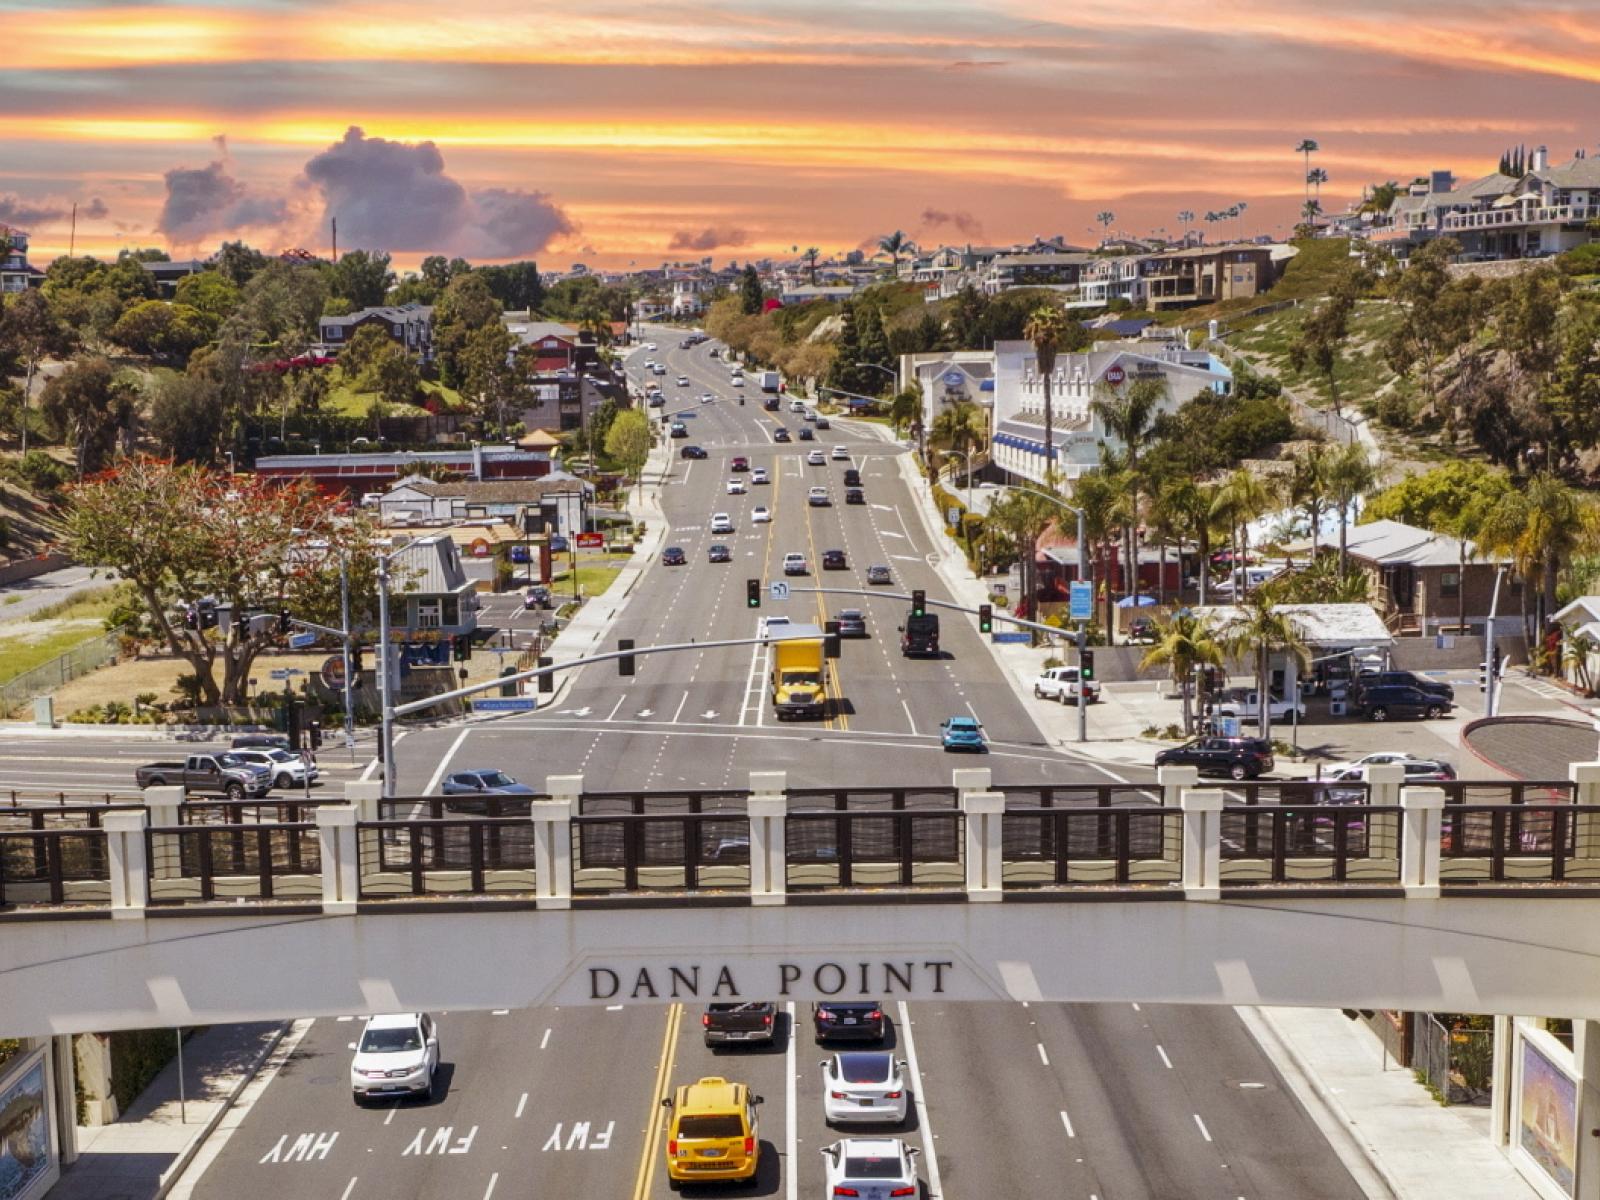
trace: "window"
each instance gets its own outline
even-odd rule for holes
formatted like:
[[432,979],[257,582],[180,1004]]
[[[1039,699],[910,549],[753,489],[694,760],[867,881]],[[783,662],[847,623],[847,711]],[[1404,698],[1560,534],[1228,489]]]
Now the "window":
[[1444,571],[1440,577],[1441,597],[1454,598],[1459,596],[1461,579],[1459,571]]

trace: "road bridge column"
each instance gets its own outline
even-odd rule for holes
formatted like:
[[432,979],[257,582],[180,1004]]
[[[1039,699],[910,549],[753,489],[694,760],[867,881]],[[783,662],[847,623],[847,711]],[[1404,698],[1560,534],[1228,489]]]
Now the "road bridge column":
[[969,792],[989,792],[992,787],[992,776],[991,769],[986,767],[976,768],[956,768],[952,770],[952,786],[958,791],[958,798],[963,797]]
[[148,870],[145,838],[146,812],[124,810],[105,812],[101,824],[105,831],[111,894],[111,915],[115,918],[141,918],[145,916],[148,893]]
[[[147,787],[142,793],[150,828],[175,828],[181,824],[180,811],[185,798],[185,789],[180,786]],[[160,834],[150,838],[147,868],[150,881],[182,878],[181,848],[177,838],[170,834]]]
[[753,906],[785,905],[787,879],[786,826],[787,810],[786,771],[752,771],[749,776],[750,794],[747,803],[749,828],[750,884]]
[[[1369,788],[1368,805],[1380,808],[1400,806],[1403,792],[1404,767],[1397,763],[1371,765],[1366,771]],[[1391,815],[1376,817],[1368,821],[1368,853],[1371,858],[1397,859],[1399,854],[1399,823]]]
[[361,826],[381,820],[382,814],[383,782],[379,779],[368,781],[349,781],[344,784],[344,799],[355,811],[357,824],[356,833],[356,853],[357,887],[352,895],[359,895],[360,880],[369,872],[377,872],[381,864],[381,832],[374,829],[362,829]]
[[1575,834],[1575,858],[1582,860],[1600,860],[1600,762],[1572,763],[1569,768],[1569,776],[1574,785],[1574,802],[1580,809],[1574,816]]
[[1216,789],[1187,788],[1182,793],[1179,801],[1183,814],[1183,886],[1187,900],[1216,900],[1220,898],[1220,882],[1221,814],[1224,803],[1223,793]]
[[966,896],[969,901],[998,901],[1002,900],[1002,829],[1005,800],[1004,794],[996,791],[964,791],[961,795],[961,806],[964,816],[965,834],[964,859]]
[[567,909],[571,907],[574,871],[572,836],[574,814],[580,812],[584,778],[581,774],[547,777],[546,784],[549,799],[535,801],[531,804],[535,838],[535,885],[537,906],[542,909]]
[[355,913],[360,879],[357,834],[358,811],[354,805],[320,805],[315,812],[322,869],[322,908],[325,915],[350,915]]
[[[1161,795],[1162,808],[1179,810],[1184,789],[1199,787],[1198,768],[1190,766],[1162,766],[1157,768],[1157,780]],[[1164,862],[1177,864],[1181,861],[1183,840],[1181,836],[1170,836],[1174,831],[1168,822],[1170,818],[1163,817],[1162,856]]]
[[1401,847],[1401,882],[1408,898],[1428,899],[1440,896],[1442,816],[1446,794],[1439,788],[1407,787],[1401,799],[1404,819]]

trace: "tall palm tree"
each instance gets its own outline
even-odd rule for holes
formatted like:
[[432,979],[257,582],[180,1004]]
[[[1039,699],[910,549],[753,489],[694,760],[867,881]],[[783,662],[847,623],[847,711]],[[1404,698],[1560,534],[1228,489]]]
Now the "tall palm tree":
[[1219,487],[1215,484],[1198,482],[1187,476],[1177,476],[1166,481],[1162,487],[1161,505],[1181,539],[1194,541],[1199,561],[1199,605],[1205,606],[1208,599],[1212,536],[1217,523],[1212,513]]
[[1217,640],[1209,623],[1185,609],[1177,613],[1158,632],[1157,640],[1143,656],[1139,665],[1141,670],[1164,665],[1169,667],[1172,679],[1180,687],[1184,730],[1187,736],[1193,729],[1192,692],[1195,670],[1201,666],[1221,666],[1224,660],[1224,649]]
[[1328,476],[1332,458],[1326,443],[1315,442],[1291,457],[1291,470],[1287,487],[1288,499],[1294,508],[1305,513],[1309,521],[1311,544],[1311,559],[1314,564],[1317,555],[1321,517],[1329,505],[1329,485]]
[[1101,223],[1104,231],[1109,229],[1110,224],[1115,221],[1115,215],[1113,211],[1109,210],[1102,210],[1096,214],[1096,220]]
[[1311,170],[1308,174],[1308,182],[1315,189],[1315,197],[1320,203],[1320,187],[1329,181],[1329,175],[1327,171],[1319,167]]
[[1038,539],[1060,513],[1059,506],[1040,496],[1020,491],[1012,491],[991,505],[986,523],[992,525],[1010,538],[1016,546],[1022,569],[1022,596],[1019,601],[1020,614],[1035,620],[1037,595],[1035,555]]
[[1140,484],[1139,452],[1152,438],[1154,422],[1167,391],[1165,383],[1158,379],[1133,381],[1122,393],[1104,385],[1098,386],[1096,398],[1091,401],[1091,410],[1110,434],[1118,440],[1126,457],[1125,483],[1128,496],[1127,510],[1130,518],[1127,529],[1131,530],[1129,565],[1132,576],[1132,592],[1138,593],[1138,527]]
[[1052,304],[1041,304],[1030,313],[1023,330],[1023,337],[1034,345],[1037,367],[1043,383],[1043,401],[1045,464],[1044,475],[1047,488],[1054,489],[1056,452],[1053,441],[1053,415],[1052,378],[1058,354],[1067,337],[1068,320],[1063,309]]
[[933,442],[937,445],[967,456],[964,463],[970,472],[972,456],[988,439],[987,419],[984,410],[978,405],[969,401],[962,401],[941,410],[934,420],[931,431]]
[[1309,178],[1311,169],[1309,164],[1310,156],[1320,150],[1319,145],[1314,139],[1305,139],[1295,148],[1295,152],[1303,153],[1305,162],[1305,172],[1307,179],[1307,198],[1310,199]]
[[1341,572],[1347,568],[1347,531],[1352,508],[1359,497],[1374,487],[1378,481],[1376,471],[1364,447],[1357,441],[1333,453],[1327,468],[1327,482],[1332,501],[1339,513],[1339,560]]
[[803,256],[806,260],[808,264],[809,283],[815,287],[816,281],[816,269],[817,261],[820,251],[817,247],[810,247],[805,251]]
[[[1243,214],[1249,208],[1248,203],[1243,200],[1230,207],[1230,212],[1235,219],[1242,218]],[[1243,237],[1242,225],[1238,232],[1237,236]]]
[[[1246,564],[1249,549],[1248,536],[1249,523],[1267,512],[1273,504],[1272,491],[1262,479],[1242,466],[1229,475],[1218,488],[1212,504],[1212,515],[1220,524],[1226,523],[1230,530],[1230,543],[1232,550],[1231,575],[1236,580],[1243,578],[1236,572]],[[1241,589],[1236,586],[1232,589],[1236,598]]]
[[1178,219],[1182,225],[1186,234],[1195,220],[1196,215],[1194,211],[1190,210],[1182,210],[1177,215]]
[[922,414],[922,398],[918,388],[908,388],[900,391],[892,398],[888,415],[892,426],[898,433],[901,429],[909,427],[915,428],[920,425]]
[[1259,737],[1269,740],[1271,733],[1271,710],[1269,700],[1270,663],[1273,653],[1284,653],[1293,657],[1302,668],[1308,663],[1309,653],[1305,638],[1289,615],[1279,610],[1270,591],[1259,590],[1237,602],[1238,614],[1221,630],[1221,639],[1230,656],[1241,657],[1250,655],[1254,661],[1259,708]]
[[1083,548],[1082,555],[1093,563],[1093,577],[1103,589],[1105,597],[1105,629],[1112,629],[1112,606],[1114,602],[1109,576],[1109,547],[1118,524],[1123,491],[1113,472],[1101,467],[1084,473],[1075,480],[1072,489],[1072,501],[1083,513],[1084,536],[1088,546]]
[[1221,214],[1213,210],[1206,213],[1204,219],[1208,225],[1213,225],[1217,222],[1222,219]]
[[901,255],[915,250],[914,243],[899,229],[890,234],[881,236],[878,243],[880,251],[891,255],[893,275],[898,279],[898,262]]
[[[1480,535],[1485,549],[1510,556],[1515,572],[1531,586],[1523,588],[1524,622],[1531,646],[1556,606],[1560,566],[1596,544],[1596,532],[1600,525],[1595,504],[1551,472],[1536,473],[1521,487],[1507,492],[1483,517]],[[1529,628],[1526,610],[1526,593],[1538,589],[1533,625]]]
[[1321,209],[1319,201],[1315,199],[1307,199],[1302,207],[1303,223],[1309,226],[1315,226],[1316,220],[1321,214]]

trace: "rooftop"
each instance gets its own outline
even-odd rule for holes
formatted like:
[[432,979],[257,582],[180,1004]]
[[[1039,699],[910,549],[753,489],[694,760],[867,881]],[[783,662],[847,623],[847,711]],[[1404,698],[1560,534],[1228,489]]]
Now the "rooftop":
[[[1407,565],[1421,567],[1459,565],[1462,560],[1462,542],[1452,536],[1418,528],[1394,520],[1379,520],[1350,527],[1346,537],[1346,551],[1354,556],[1381,564]],[[1470,540],[1465,547],[1465,559],[1481,559],[1478,549]]]
[[[1371,605],[1356,603],[1311,604],[1281,604],[1273,606],[1273,612],[1288,616],[1308,645],[1318,649],[1349,649],[1392,645],[1394,638]],[[1238,621],[1243,617],[1243,609],[1229,605],[1209,605],[1193,609],[1196,615],[1220,628]]]

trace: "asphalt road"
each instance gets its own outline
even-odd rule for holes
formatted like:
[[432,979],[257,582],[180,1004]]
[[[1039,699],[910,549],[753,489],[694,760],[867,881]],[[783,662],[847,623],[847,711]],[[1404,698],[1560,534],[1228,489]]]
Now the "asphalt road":
[[[657,339],[670,412],[682,411],[707,460],[674,459],[662,503],[687,567],[651,566],[617,613],[614,634],[648,644],[754,635],[757,616],[784,613],[797,621],[820,621],[844,606],[866,609],[873,637],[845,643],[836,681],[846,702],[825,722],[777,724],[766,696],[764,654],[751,648],[708,649],[640,659],[631,679],[608,664],[584,669],[553,712],[406,732],[397,750],[401,794],[421,792],[448,767],[498,766],[537,786],[547,774],[584,773],[588,790],[741,786],[749,769],[787,769],[792,785],[947,786],[951,767],[986,761],[1000,782],[1104,780],[1104,771],[1050,749],[979,639],[972,618],[942,616],[942,660],[902,659],[895,634],[904,601],[803,596],[746,609],[746,578],[779,579],[785,552],[806,553],[818,584],[857,588],[870,562],[890,564],[899,590],[946,597],[887,444],[842,422],[811,443],[773,444],[771,428],[799,428],[799,415],[763,413],[753,381],[742,408],[708,345],[682,352],[669,332]],[[746,1082],[759,1094],[763,1166],[756,1184],[735,1194],[790,1198],[823,1194],[821,1148],[840,1136],[823,1124],[817,1048],[802,1004],[772,1050],[705,1048],[697,1008],[604,1008],[439,1014],[445,1081],[437,1100],[355,1107],[346,1076],[359,1020],[318,1020],[195,1187],[202,1200],[266,1194],[286,1200],[665,1196],[659,1101],[663,1088],[715,1073]],[[1231,1010],[1162,1007],[918,1004],[891,1008],[890,1048],[914,1064],[916,1105],[901,1135],[921,1148],[927,1197],[1032,1196],[1166,1200],[1345,1200],[1361,1193]],[[866,479],[868,506],[807,507],[804,489],[823,481],[842,501],[842,463],[806,466],[807,450],[845,444]],[[958,759],[939,750],[936,727],[945,716],[978,714],[993,741],[988,759]],[[727,495],[728,461],[740,453],[772,472],[772,484]],[[821,550],[845,549],[848,571],[817,573]],[[713,539],[705,527],[719,510],[734,516],[736,534]],[[708,564],[705,547],[718,540],[735,548],[734,564]],[[772,525],[751,525],[747,514],[759,503],[774,510]]]

